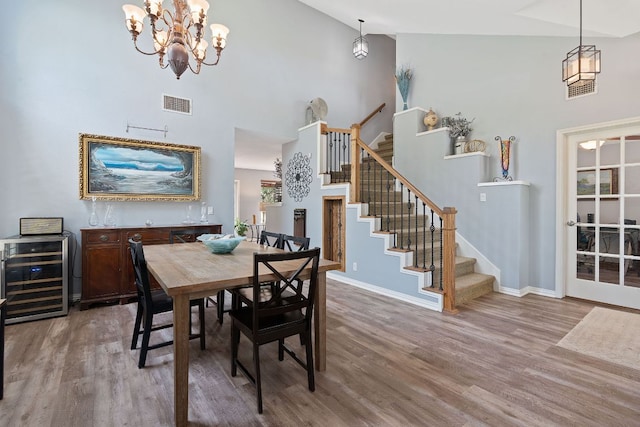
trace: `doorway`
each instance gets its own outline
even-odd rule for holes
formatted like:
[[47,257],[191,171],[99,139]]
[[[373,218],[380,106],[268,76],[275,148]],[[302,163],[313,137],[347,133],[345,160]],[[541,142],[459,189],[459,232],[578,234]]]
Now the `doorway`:
[[629,120],[558,131],[558,200],[559,210],[557,252],[560,256],[556,272],[558,283],[565,283],[564,293],[569,296],[633,308],[640,310],[640,118]]
[[323,252],[322,257],[329,260],[340,262],[341,266],[339,270],[345,272],[345,243],[346,239],[345,228],[346,210],[345,212],[346,200],[344,196],[325,196],[323,199],[323,213],[322,244]]

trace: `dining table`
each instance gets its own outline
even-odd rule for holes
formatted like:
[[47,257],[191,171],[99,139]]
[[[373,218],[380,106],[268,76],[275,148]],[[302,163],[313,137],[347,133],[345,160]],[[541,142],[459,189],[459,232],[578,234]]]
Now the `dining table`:
[[[150,245],[143,247],[148,270],[164,290],[173,300],[174,345],[174,410],[176,426],[187,426],[188,419],[189,351],[189,334],[190,300],[216,295],[218,291],[251,285],[253,282],[254,254],[282,252],[281,249],[260,245],[254,242],[243,241],[229,254],[213,254],[202,242]],[[317,371],[326,371],[326,271],[341,269],[341,264],[336,261],[321,259],[319,263],[313,322],[315,367]],[[267,270],[259,270],[259,282],[268,282],[276,279],[275,275]],[[281,265],[281,273],[292,274],[298,267],[298,262],[290,261],[288,265]],[[310,271],[310,265],[305,270]]]

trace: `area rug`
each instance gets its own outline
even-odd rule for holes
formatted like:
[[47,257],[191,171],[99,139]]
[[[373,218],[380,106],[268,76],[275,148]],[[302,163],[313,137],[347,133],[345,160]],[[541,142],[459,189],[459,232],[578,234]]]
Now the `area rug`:
[[594,307],[570,332],[558,342],[558,346],[584,354],[636,369],[640,369],[640,314],[626,312],[598,307]]

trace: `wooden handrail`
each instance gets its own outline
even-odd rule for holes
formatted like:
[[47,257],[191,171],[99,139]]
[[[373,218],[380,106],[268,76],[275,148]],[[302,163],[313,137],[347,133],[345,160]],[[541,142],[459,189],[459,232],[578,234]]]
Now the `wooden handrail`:
[[386,105],[386,103],[383,103],[374,110],[364,119],[359,123],[360,127],[364,126],[371,118],[375,116],[375,114],[380,113],[382,110]]
[[440,217],[444,217],[445,211],[439,207],[419,190],[402,175],[384,160],[380,156],[361,140],[358,138],[355,143],[363,149],[374,159],[388,172],[402,183],[407,188],[413,193]]

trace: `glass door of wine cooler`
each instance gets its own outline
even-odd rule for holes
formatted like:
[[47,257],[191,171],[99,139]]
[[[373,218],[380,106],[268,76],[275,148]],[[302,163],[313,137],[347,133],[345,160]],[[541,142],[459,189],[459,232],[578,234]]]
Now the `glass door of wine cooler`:
[[12,238],[0,240],[1,276],[2,282],[1,297],[7,299],[7,312],[6,323],[8,324],[68,314],[68,235],[57,235],[55,236],[35,236]]

